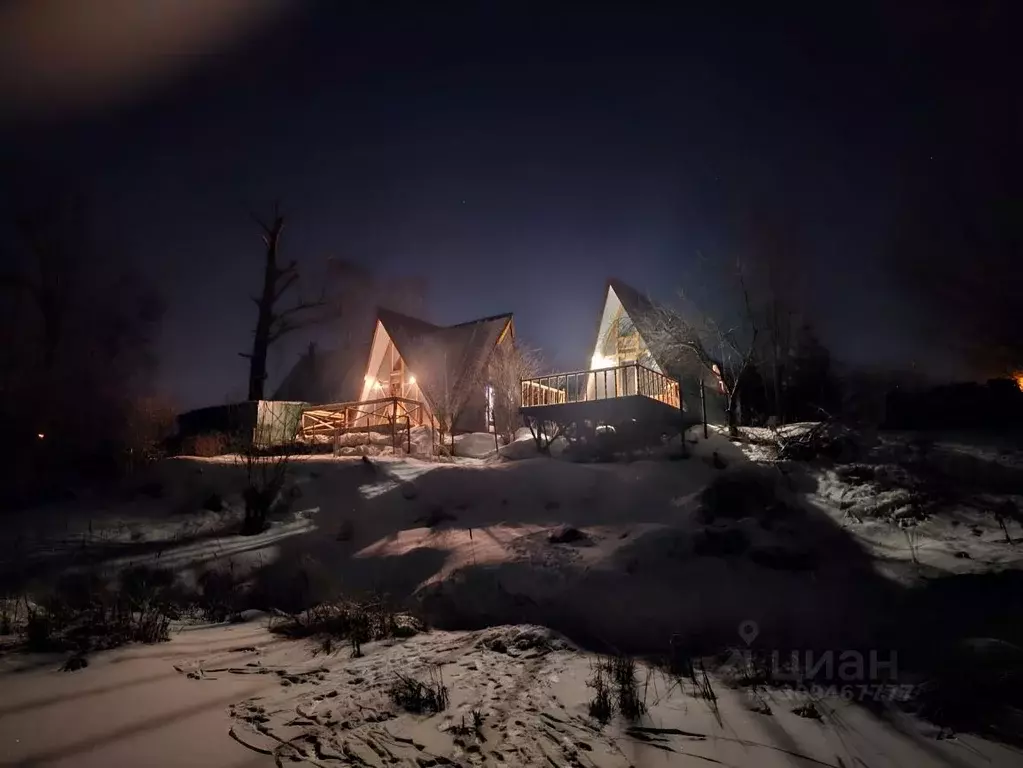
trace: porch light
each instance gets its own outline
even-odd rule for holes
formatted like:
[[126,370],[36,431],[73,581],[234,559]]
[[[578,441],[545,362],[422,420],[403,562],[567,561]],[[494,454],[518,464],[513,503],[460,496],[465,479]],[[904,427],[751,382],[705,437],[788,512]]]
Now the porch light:
[[365,383],[370,384],[375,383],[375,379],[374,377],[370,375],[366,375],[364,378]]
[[416,381],[416,379],[414,375],[410,375],[408,379],[408,384],[411,385],[415,385]]

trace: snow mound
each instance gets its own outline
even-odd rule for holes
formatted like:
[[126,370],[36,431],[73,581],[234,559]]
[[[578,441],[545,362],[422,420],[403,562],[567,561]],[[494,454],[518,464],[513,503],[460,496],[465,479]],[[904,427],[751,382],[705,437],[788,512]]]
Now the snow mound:
[[411,429],[408,441],[411,446],[410,453],[414,455],[433,455],[436,437],[433,429],[428,426],[418,426]]
[[520,427],[514,432],[512,442],[528,439],[533,440],[533,432],[527,427]]
[[897,465],[877,465],[854,464],[839,466],[833,469],[826,468],[818,474],[818,495],[835,505],[848,517],[854,520],[881,519],[901,525],[925,519],[929,513],[932,503],[923,489],[915,486],[910,474]]
[[516,432],[514,440],[508,444],[499,448],[499,455],[506,459],[514,461],[535,457],[538,453],[536,442],[528,429],[524,429],[526,434],[522,435],[523,429]]
[[[515,432],[513,441],[498,450],[499,455],[507,459],[515,461],[535,457],[539,453],[536,442],[531,431],[527,428],[521,428]],[[570,445],[565,437],[556,437],[550,444],[548,448],[550,457],[561,458]]]
[[548,449],[551,456],[555,458],[560,458],[569,446],[568,440],[564,437],[556,437],[550,444]]
[[457,457],[483,459],[496,452],[495,436],[490,433],[470,433],[459,435],[454,438],[454,455]]
[[528,651],[547,652],[551,651],[570,650],[576,648],[565,637],[545,627],[532,625],[520,625],[518,626],[501,626],[482,631],[476,643],[476,647],[512,656],[516,656]]
[[716,455],[719,463],[724,465],[722,468],[731,466],[748,464],[749,460],[740,447],[734,443],[722,432],[712,428],[708,431],[708,435],[705,439],[702,426],[695,426],[686,431],[685,437],[687,450],[693,458],[713,463]]
[[392,435],[379,432],[351,432],[338,435],[336,439],[336,445],[339,447],[352,447],[365,445],[388,446],[392,445]]

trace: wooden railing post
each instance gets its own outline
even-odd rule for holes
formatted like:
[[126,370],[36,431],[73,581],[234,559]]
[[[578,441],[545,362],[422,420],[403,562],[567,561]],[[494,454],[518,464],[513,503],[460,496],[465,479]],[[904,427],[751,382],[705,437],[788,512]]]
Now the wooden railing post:
[[[626,396],[644,396],[675,407],[681,407],[681,395],[678,383],[663,373],[648,367],[637,361],[616,366],[548,375],[520,380],[520,407],[532,407],[610,399]],[[608,383],[609,375],[614,379]],[[594,389],[591,395],[590,386]]]

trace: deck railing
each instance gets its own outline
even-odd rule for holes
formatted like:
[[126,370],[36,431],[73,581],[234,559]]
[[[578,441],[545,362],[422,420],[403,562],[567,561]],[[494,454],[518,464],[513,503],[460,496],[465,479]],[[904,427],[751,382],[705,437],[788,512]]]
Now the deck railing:
[[301,417],[300,434],[307,437],[319,434],[330,435],[355,429],[385,426],[393,426],[396,422],[404,426],[418,426],[430,423],[431,418],[424,402],[398,397],[390,397],[367,401],[339,403],[311,406],[303,410]]
[[659,372],[638,363],[630,363],[615,367],[555,374],[521,380],[521,407],[531,407],[593,401],[639,395],[680,408],[679,382]]

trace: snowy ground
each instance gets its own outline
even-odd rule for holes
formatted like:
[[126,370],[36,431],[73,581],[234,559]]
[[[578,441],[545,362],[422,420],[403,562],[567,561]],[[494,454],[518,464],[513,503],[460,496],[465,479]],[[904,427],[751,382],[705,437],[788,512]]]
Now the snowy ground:
[[[862,455],[852,462],[811,464],[783,463],[780,469],[797,477],[808,498],[865,546],[881,562],[911,563],[907,576],[932,576],[944,573],[981,573],[1019,567],[1023,556],[1023,437],[1002,435],[883,433],[876,435]],[[745,428],[741,449],[752,461],[772,463],[778,458],[768,430]],[[791,435],[806,431],[811,425],[801,424],[782,429]]]
[[236,676],[201,686],[174,667],[238,647],[264,648],[281,641],[268,635],[263,627],[256,624],[232,627],[198,627],[175,633],[171,643],[148,646],[132,646],[92,656],[88,667],[73,673],[60,672],[63,656],[6,656],[0,660],[0,766],[64,766],[78,768],[111,768],[115,766],[212,766],[227,768],[273,767],[273,759],[255,754],[228,737],[233,721],[228,708],[237,701],[274,692],[279,684],[266,678]]
[[[191,585],[208,569],[230,571],[253,600],[287,610],[338,595],[384,593],[393,605],[412,607],[441,629],[409,640],[369,645],[364,659],[316,653],[316,646],[272,637],[259,624],[186,630],[166,645],[128,648],[92,656],[88,668],[65,675],[52,658],[35,670],[1,672],[0,764],[272,765],[266,751],[316,764],[396,764],[628,765],[718,762],[727,765],[1019,765],[1023,756],[970,736],[947,742],[916,719],[829,698],[817,702],[821,721],[792,713],[803,701],[782,690],[769,691],[771,716],[751,710],[748,694],[717,684],[717,709],[641,667],[649,713],[638,723],[597,726],[585,711],[593,658],[545,630],[549,642],[517,650],[504,625],[543,625],[593,649],[662,654],[677,640],[697,650],[743,646],[739,628],[754,623],[761,648],[871,648],[904,654],[961,624],[963,636],[988,629],[985,596],[998,595],[996,609],[1016,610],[998,590],[1018,592],[1022,544],[1008,543],[990,505],[1019,501],[1019,455],[1008,448],[889,437],[853,467],[772,463],[769,447],[739,445],[692,430],[684,459],[676,446],[628,463],[580,464],[530,456],[528,440],[501,450],[523,460],[457,459],[443,463],[416,459],[311,457],[295,460],[287,508],[260,536],[237,536],[245,471],[232,458],[167,461],[117,501],[79,500],[10,522],[0,552],[0,570],[11,590],[32,589],[65,568],[117,569],[141,563],[172,569]],[[398,669],[424,679],[442,672],[452,695],[449,710],[430,717],[397,713],[384,694]],[[753,495],[730,496],[731,482],[713,499],[704,490],[724,477],[752,483]],[[480,733],[451,730],[475,708],[485,715]],[[50,740],[49,724],[76,718],[88,701],[90,716]],[[510,653],[493,651],[492,633],[502,633]],[[26,656],[6,656],[0,665],[27,664]],[[916,633],[892,632],[893,616]],[[1009,521],[1011,538],[1023,540],[1023,527]],[[778,495],[757,503],[762,485]],[[977,615],[958,616],[962,603]]]
[[[687,766],[707,763],[742,768],[773,766],[916,766],[1014,766],[1023,758],[1018,751],[970,736],[939,740],[934,729],[889,707],[874,711],[833,697],[778,691],[747,692],[716,685],[713,699],[640,662],[636,676],[647,711],[637,722],[615,716],[604,726],[588,714],[593,658],[548,630],[528,626],[495,628],[474,632],[431,632],[405,640],[366,644],[363,658],[351,659],[347,651],[324,655],[311,643],[281,640],[267,634],[260,621],[240,625],[194,628],[176,634],[170,644],[126,648],[96,655],[88,667],[72,674],[54,671],[59,659],[17,658],[21,671],[6,671],[0,721],[0,765],[100,767],[124,765],[167,766],[268,766],[285,764],[387,766],[476,765],[511,766]],[[414,715],[397,709],[387,693],[398,673],[424,680],[443,680],[451,701],[442,713]]]

